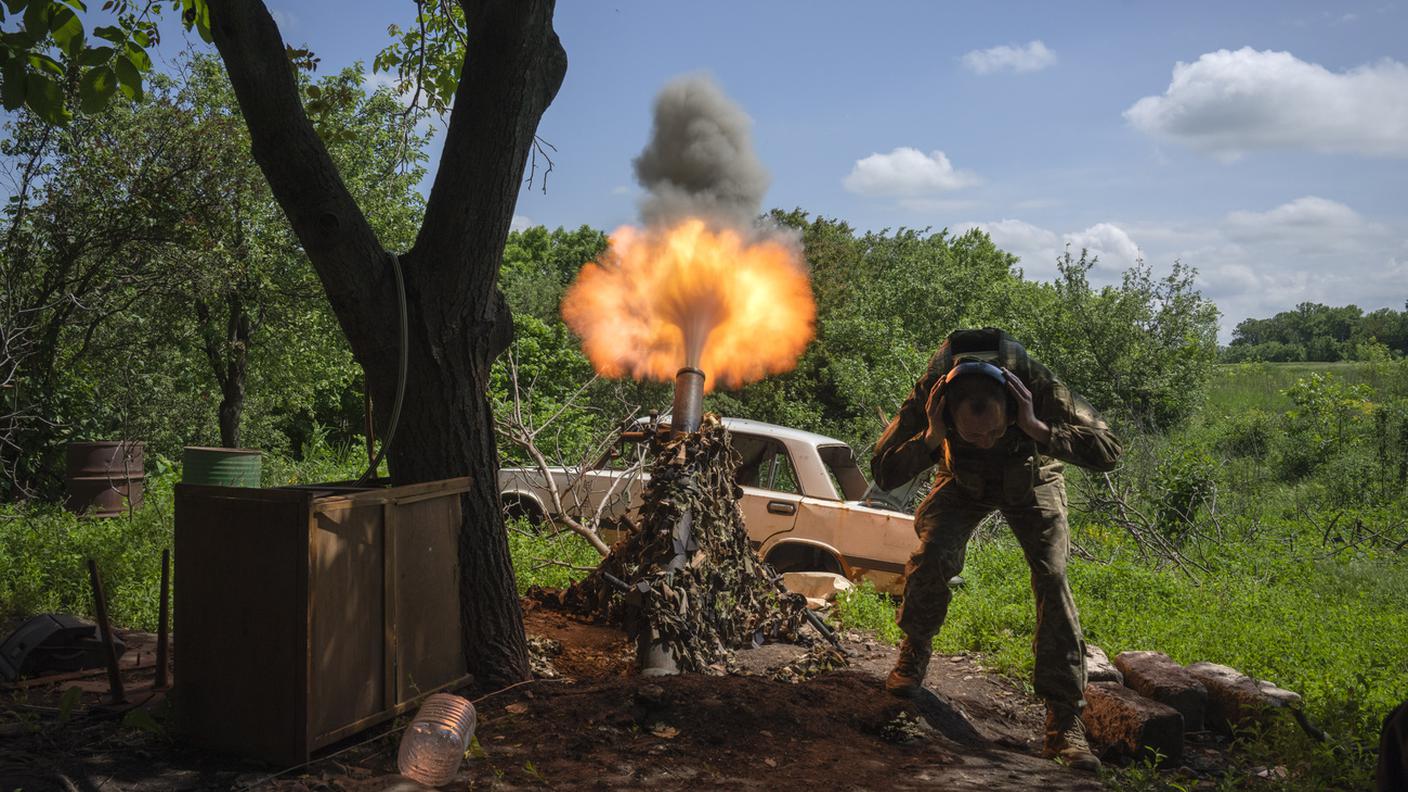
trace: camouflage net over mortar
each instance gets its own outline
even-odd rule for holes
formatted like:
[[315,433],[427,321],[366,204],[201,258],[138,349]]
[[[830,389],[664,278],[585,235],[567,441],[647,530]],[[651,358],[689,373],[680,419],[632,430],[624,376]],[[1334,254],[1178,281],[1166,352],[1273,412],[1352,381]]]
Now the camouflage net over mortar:
[[[768,639],[807,644],[811,639],[801,634],[806,604],[803,595],[778,592],[773,568],[761,561],[750,545],[739,503],[743,491],[733,482],[740,459],[728,443],[726,431],[715,414],[706,414],[699,432],[678,437],[657,437],[650,442],[653,460],[637,526],[621,525],[627,532],[595,571],[559,595],[561,605],[605,621],[621,624],[633,635],[653,627],[684,672],[725,673],[734,649],[750,647]],[[673,532],[685,509],[692,513],[692,537],[697,547],[686,565],[669,576],[666,568],[674,556]],[[623,593],[608,575],[632,586],[631,592]]]

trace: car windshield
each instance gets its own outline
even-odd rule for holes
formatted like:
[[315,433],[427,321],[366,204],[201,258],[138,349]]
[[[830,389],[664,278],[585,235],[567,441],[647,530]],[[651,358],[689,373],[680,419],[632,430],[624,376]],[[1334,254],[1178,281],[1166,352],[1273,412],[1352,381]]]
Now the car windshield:
[[818,446],[818,454],[825,465],[834,485],[844,500],[862,500],[869,486],[855,459],[854,454],[849,446],[842,444]]
[[783,444],[774,439],[733,432],[731,436],[731,445],[741,458],[734,480],[740,485],[756,487],[785,493],[800,494],[800,490],[792,463]]

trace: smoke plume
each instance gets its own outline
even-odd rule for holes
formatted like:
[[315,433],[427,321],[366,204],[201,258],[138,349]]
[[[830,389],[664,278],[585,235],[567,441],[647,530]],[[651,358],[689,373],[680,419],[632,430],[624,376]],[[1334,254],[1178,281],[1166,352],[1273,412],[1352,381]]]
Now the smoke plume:
[[660,227],[694,216],[741,229],[751,226],[759,211],[771,178],[753,150],[750,132],[751,120],[707,75],[697,74],[680,77],[667,84],[655,99],[653,127],[649,144],[633,162],[638,181],[648,194],[641,202],[641,215],[647,226]]

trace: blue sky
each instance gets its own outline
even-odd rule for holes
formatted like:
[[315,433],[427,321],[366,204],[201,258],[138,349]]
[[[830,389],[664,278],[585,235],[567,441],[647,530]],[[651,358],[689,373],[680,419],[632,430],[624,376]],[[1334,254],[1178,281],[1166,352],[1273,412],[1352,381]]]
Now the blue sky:
[[[1406,3],[1188,2],[1168,3],[696,2],[563,0],[555,24],[570,59],[565,82],[539,130],[558,149],[547,193],[524,190],[516,223],[613,228],[635,220],[638,195],[630,163],[648,139],[652,97],[669,78],[706,71],[751,115],[757,152],[773,176],[765,204],[841,218],[864,230],[889,227],[984,228],[1035,277],[1049,277],[1065,243],[1098,251],[1104,263],[1097,277],[1107,283],[1141,254],[1160,273],[1176,258],[1200,270],[1199,286],[1223,308],[1223,339],[1242,317],[1268,315],[1305,300],[1401,309],[1408,296],[1408,29]],[[288,42],[311,46],[327,71],[374,55],[387,41],[385,25],[412,19],[412,2],[270,2]]]

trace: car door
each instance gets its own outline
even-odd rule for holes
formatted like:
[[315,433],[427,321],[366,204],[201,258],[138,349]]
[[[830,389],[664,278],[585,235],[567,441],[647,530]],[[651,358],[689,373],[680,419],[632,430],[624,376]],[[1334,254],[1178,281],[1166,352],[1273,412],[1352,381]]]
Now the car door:
[[740,454],[740,463],[735,479],[744,492],[740,503],[749,537],[754,546],[759,546],[770,537],[793,530],[795,526],[802,498],[794,465],[783,444],[774,438],[734,430],[731,434],[733,448]]

